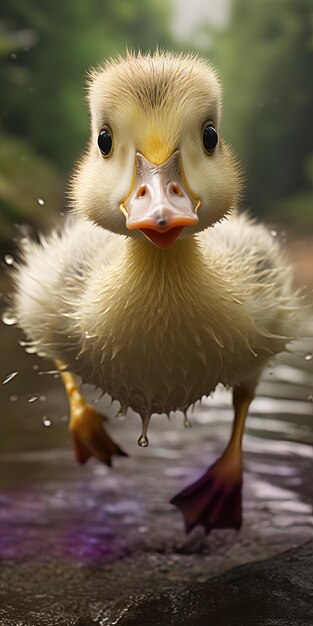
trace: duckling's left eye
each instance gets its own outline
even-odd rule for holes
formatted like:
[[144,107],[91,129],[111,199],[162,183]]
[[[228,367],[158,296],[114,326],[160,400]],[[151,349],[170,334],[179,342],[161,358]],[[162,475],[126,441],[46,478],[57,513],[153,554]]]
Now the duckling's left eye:
[[112,134],[109,128],[105,128],[100,131],[100,132],[98,136],[98,145],[102,155],[106,157],[109,156],[112,150],[113,141]]
[[211,153],[213,152],[218,142],[218,136],[217,132],[212,124],[207,124],[209,125],[206,125],[203,131],[203,144],[206,151],[206,152]]

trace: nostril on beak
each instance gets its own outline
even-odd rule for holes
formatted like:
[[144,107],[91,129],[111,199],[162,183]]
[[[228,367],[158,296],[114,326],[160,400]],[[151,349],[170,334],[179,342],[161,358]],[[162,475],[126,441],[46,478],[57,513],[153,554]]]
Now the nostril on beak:
[[145,196],[147,191],[147,189],[146,185],[142,185],[137,191],[136,196],[137,198],[141,198]]
[[173,193],[178,196],[181,196],[182,194],[181,190],[178,184],[176,183],[172,183],[171,188],[172,193]]
[[165,226],[167,223],[167,219],[163,217],[159,217],[158,219],[157,217],[157,224],[160,226]]

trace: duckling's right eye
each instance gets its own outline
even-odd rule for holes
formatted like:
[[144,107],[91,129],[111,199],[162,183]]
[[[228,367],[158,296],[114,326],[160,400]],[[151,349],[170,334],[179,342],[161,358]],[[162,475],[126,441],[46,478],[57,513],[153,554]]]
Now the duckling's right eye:
[[105,157],[109,156],[112,150],[113,140],[111,132],[108,128],[105,128],[100,131],[98,138],[98,145],[102,155]]

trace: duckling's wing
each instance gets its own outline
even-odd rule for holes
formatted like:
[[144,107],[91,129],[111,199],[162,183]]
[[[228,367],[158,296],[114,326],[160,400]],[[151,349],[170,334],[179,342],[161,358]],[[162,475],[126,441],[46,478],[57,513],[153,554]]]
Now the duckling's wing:
[[277,287],[277,281],[282,282],[282,277],[284,277],[283,283],[286,287],[286,277],[288,277],[287,283],[292,292],[292,272],[280,245],[277,240],[264,225],[259,223],[244,213],[235,213],[228,218],[199,234],[199,239],[207,256],[215,261],[221,270],[233,281],[237,278],[239,283],[264,282],[275,281]]
[[100,268],[106,270],[123,249],[125,240],[122,236],[110,233],[88,221],[71,217],[60,234],[57,230],[46,238],[42,237],[39,243],[25,239],[22,245],[22,261],[17,268],[15,278],[14,310],[19,324],[38,351],[45,353],[52,358],[64,359],[65,355],[59,350],[73,349],[75,322],[79,315],[79,302],[89,283]]
[[295,312],[299,305],[298,299],[293,286],[293,272],[276,237],[271,234],[265,226],[256,222],[245,213],[239,214],[235,213],[226,220],[205,231],[198,236],[205,254],[208,258],[208,265],[215,267],[216,271],[222,275],[228,283],[228,287],[242,304],[249,317],[257,327],[260,336],[269,337],[272,333],[273,341],[270,348],[273,352],[280,352],[284,347],[285,341],[275,343],[274,335],[292,338],[297,332],[298,321]]

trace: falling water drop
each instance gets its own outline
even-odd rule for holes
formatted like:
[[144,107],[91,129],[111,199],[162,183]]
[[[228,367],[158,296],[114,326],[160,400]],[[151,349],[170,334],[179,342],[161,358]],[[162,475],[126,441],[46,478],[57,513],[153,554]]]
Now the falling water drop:
[[32,403],[38,400],[38,396],[31,396],[27,401],[28,403]]
[[38,371],[39,370],[39,366],[40,365],[36,364],[34,365],[33,366],[33,370]]
[[17,320],[13,313],[9,311],[5,311],[7,312],[4,312],[1,319],[4,324],[9,326],[12,325],[16,324]]
[[45,402],[46,400],[46,396],[44,395],[40,395],[39,397],[39,401],[41,402]]
[[185,410],[183,411],[184,417],[184,427],[187,428],[191,428],[191,423],[187,416],[187,410]]
[[142,431],[140,436],[138,440],[138,445],[141,447],[147,447],[149,444],[149,440],[147,436],[147,431],[150,419],[150,415],[145,414],[147,415],[141,416],[142,422]]
[[149,445],[149,441],[147,435],[143,434],[142,433],[138,440],[138,445],[141,447],[147,447]]
[[50,427],[52,423],[50,419],[45,416],[42,419],[42,423],[44,427]]
[[16,372],[13,372],[7,375],[5,378],[2,382],[2,384],[6,384],[10,382],[11,380],[17,376],[18,372],[19,371],[14,371]]
[[11,395],[9,398],[10,402],[16,402],[18,400],[18,396],[16,395]]
[[44,199],[40,198],[38,198],[37,201],[40,206],[43,206],[45,203]]
[[271,230],[270,233],[272,236],[272,237],[276,237],[277,235],[277,231],[275,230]]
[[6,264],[10,266],[13,265],[15,260],[13,256],[9,254],[7,254],[4,256],[4,260]]
[[305,358],[306,361],[310,361],[311,360],[313,355],[311,354],[313,353],[310,352],[306,353],[304,358]]

